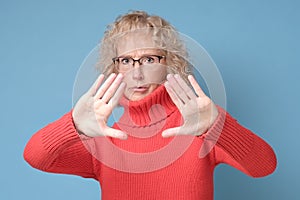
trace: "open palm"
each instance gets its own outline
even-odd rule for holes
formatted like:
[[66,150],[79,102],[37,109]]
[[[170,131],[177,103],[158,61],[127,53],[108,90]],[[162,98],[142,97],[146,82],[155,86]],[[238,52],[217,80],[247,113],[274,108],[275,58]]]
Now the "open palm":
[[189,74],[188,78],[193,88],[193,89],[189,87],[185,81],[177,74],[173,75],[169,74],[165,83],[165,86],[172,100],[179,110],[183,118],[183,122],[181,126],[168,129],[162,132],[162,137],[168,137],[178,135],[200,135],[207,131],[211,126],[215,120],[218,114],[217,108],[211,99],[207,96],[205,94],[193,76]]

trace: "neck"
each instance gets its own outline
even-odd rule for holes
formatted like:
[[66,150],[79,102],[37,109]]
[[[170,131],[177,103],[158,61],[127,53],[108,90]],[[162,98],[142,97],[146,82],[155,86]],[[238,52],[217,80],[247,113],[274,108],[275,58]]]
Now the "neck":
[[177,110],[176,106],[172,101],[164,86],[160,85],[157,89],[152,92],[152,93],[141,100],[135,101],[131,101],[123,97],[120,102],[120,105],[124,107],[124,113],[120,119],[118,123],[123,124],[130,126],[136,126],[141,127],[150,126],[161,121],[165,119],[172,113]]

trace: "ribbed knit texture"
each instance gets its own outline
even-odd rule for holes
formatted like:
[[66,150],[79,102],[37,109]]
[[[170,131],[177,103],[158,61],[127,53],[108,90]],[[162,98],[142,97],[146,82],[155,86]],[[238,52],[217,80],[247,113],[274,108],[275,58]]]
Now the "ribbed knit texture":
[[182,117],[163,86],[161,86],[141,101],[132,102],[122,99],[121,105],[125,107],[123,117],[112,127],[124,130],[129,136],[127,140],[100,137],[96,138],[91,138],[79,136],[74,127],[71,111],[58,120],[50,124],[33,135],[24,151],[24,158],[29,164],[38,169],[49,172],[72,174],[96,179],[100,182],[102,193],[102,199],[107,200],[115,199],[126,200],[134,200],[138,199],[149,200],[166,199],[174,200],[178,199],[195,200],[213,200],[213,173],[215,166],[221,163],[226,163],[253,177],[259,177],[267,175],[273,172],[276,166],[276,158],[272,149],[267,143],[247,129],[242,126],[223,109],[218,106],[219,114],[214,124],[206,133],[199,137],[189,136],[179,136],[168,138],[162,138],[161,134],[164,129],[182,125]]

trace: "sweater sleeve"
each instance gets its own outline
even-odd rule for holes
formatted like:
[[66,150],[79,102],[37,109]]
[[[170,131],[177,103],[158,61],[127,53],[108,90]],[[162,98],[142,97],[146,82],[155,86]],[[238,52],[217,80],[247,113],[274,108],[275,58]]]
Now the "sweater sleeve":
[[218,107],[219,115],[216,121],[213,125],[208,131],[205,135],[205,140],[215,143],[214,149],[216,164],[225,163],[230,165],[242,171],[248,175],[254,177],[262,177],[271,174],[275,170],[277,162],[275,154],[271,146],[262,139],[256,135],[248,129],[242,126],[228,113],[220,107]]
[[77,175],[88,178],[96,178],[94,171],[92,155],[89,152],[85,147],[80,138],[79,134],[77,132],[73,123],[72,113],[69,112],[56,121],[50,124],[43,128],[33,135],[26,145],[23,155],[25,160],[33,167],[43,171],[56,173],[60,173]]

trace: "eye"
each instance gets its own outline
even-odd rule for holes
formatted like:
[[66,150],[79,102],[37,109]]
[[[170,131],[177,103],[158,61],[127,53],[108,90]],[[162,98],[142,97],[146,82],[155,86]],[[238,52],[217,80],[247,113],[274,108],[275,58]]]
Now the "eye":
[[145,64],[151,64],[156,62],[155,59],[155,57],[149,56],[145,56],[147,57],[143,57],[141,60],[142,63]]
[[128,65],[130,62],[130,58],[122,58],[121,60],[121,64],[124,65]]

